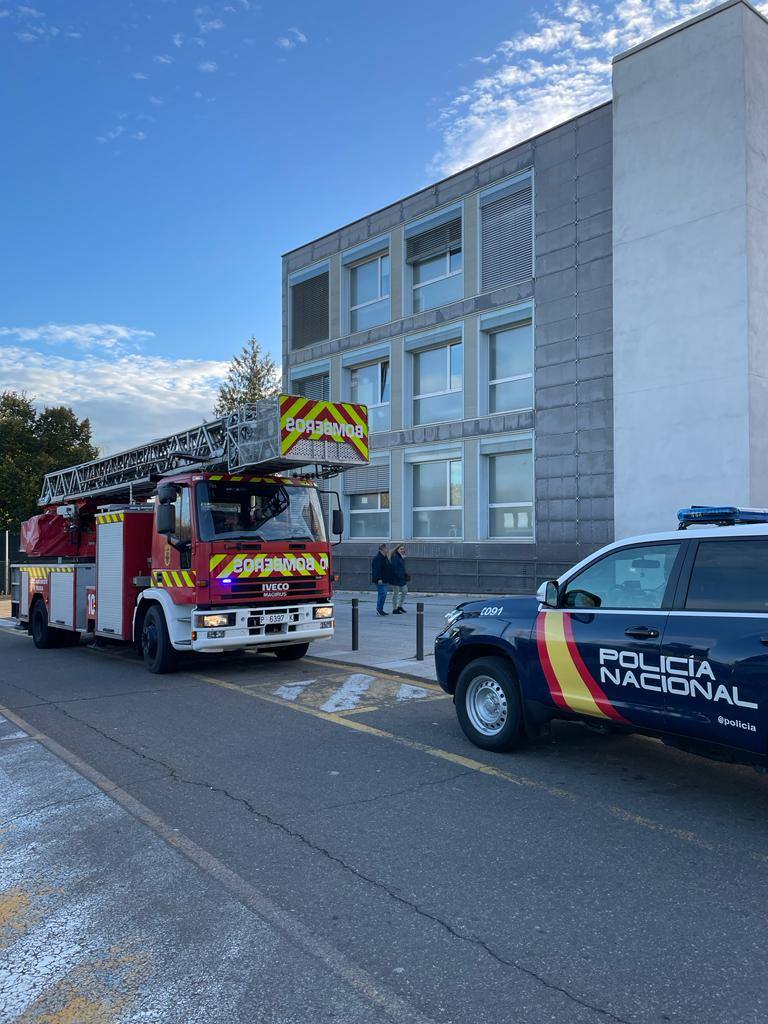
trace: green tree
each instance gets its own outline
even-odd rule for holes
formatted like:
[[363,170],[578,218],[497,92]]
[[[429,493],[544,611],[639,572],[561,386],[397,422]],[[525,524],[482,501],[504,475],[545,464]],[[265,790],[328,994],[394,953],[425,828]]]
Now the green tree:
[[45,473],[90,460],[98,456],[98,450],[92,443],[89,419],[79,420],[73,410],[65,406],[47,407],[38,414],[31,399],[26,395],[13,392],[5,392],[0,395],[0,529],[16,529],[19,523],[38,511],[37,500]]
[[217,417],[232,411],[241,405],[277,395],[280,389],[280,377],[277,365],[269,354],[263,352],[255,337],[251,337],[238,355],[234,356],[230,364],[226,377],[220,386],[214,412]]

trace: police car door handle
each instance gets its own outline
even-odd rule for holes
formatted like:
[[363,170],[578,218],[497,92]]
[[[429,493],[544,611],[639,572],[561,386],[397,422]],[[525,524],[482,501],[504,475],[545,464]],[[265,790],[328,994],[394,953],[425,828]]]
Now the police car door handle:
[[659,630],[653,628],[642,626],[638,626],[636,627],[632,627],[625,630],[625,635],[639,640],[652,639],[659,637]]

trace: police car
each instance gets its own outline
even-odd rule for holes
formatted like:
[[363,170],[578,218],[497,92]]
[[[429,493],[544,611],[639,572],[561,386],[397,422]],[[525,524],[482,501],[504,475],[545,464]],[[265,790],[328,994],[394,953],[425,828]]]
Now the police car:
[[447,624],[434,643],[439,684],[454,698],[458,719],[467,737],[479,747],[496,751],[512,750],[527,737],[538,736],[555,717],[581,720],[611,731],[641,732],[662,737],[666,743],[713,757],[765,766],[768,753],[768,511],[697,505],[678,512],[678,531],[631,538],[606,546],[538,590],[536,597],[503,597],[464,603],[446,616]]

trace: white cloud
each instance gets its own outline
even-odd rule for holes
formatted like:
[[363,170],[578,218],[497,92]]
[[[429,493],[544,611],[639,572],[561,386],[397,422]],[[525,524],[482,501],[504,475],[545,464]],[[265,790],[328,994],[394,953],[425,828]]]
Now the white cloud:
[[300,44],[306,44],[309,38],[299,29],[295,27],[291,27],[287,31],[286,35],[280,37],[276,40],[276,44],[279,48],[288,50],[293,49]]
[[210,61],[205,61],[198,64],[198,70],[205,73],[212,73],[218,71],[218,66],[216,62]]
[[175,359],[127,352],[111,358],[99,353],[89,353],[79,359],[15,346],[0,346],[0,378],[7,389],[27,392],[39,406],[64,404],[72,407],[78,416],[91,418],[94,441],[107,454],[193,425],[210,418],[218,385],[226,373],[227,362],[212,360]]
[[710,7],[713,0],[616,0],[602,8],[585,0],[559,0],[545,12],[534,13],[534,27],[500,43],[493,53],[472,58],[483,65],[484,71],[441,109],[437,125],[443,138],[429,170],[436,174],[449,174],[511,146],[610,98],[611,59],[614,55]]
[[200,21],[198,24],[199,30],[204,33],[208,33],[212,31],[220,30],[225,27],[225,23],[220,18],[216,18],[205,21]]
[[[82,324],[64,324],[49,323],[32,327],[0,327],[0,337],[11,337],[17,341],[30,343],[41,342],[47,345],[70,345],[81,350],[108,349],[112,351],[136,349],[145,341],[154,337],[154,333],[147,330],[128,327],[123,325],[90,323]],[[115,138],[123,134],[124,128],[120,125],[107,135]]]
[[169,64],[173,63],[173,58],[166,54],[159,54],[154,57],[154,61],[159,64]]
[[144,141],[148,138],[144,131],[138,131],[131,134],[131,138],[136,141]]
[[148,80],[150,76],[143,72],[136,72],[131,76],[136,80]]
[[28,5],[20,5],[15,9],[19,15],[23,17],[28,17],[36,19],[44,18],[42,12]]
[[164,104],[165,101],[161,98],[156,96],[150,96],[149,101],[151,104],[159,106]]
[[182,33],[177,33],[172,37],[172,41],[175,47],[179,48],[183,46],[184,42],[184,37]]

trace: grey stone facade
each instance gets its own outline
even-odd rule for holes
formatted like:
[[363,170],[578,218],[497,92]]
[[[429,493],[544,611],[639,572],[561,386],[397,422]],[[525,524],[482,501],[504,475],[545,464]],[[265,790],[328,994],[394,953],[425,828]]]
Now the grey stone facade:
[[[329,373],[331,398],[348,398],[343,379],[345,360],[355,350],[388,342],[392,384],[390,429],[372,436],[372,452],[390,452],[391,536],[407,541],[413,585],[419,589],[456,593],[530,592],[539,581],[556,574],[613,537],[612,252],[612,108],[607,103],[537,137],[284,255],[283,262],[283,363],[286,389],[312,367]],[[491,292],[480,291],[477,193],[483,188],[532,169],[534,225],[534,276]],[[403,268],[404,232],[408,223],[455,202],[463,205],[464,298],[421,313],[407,313]],[[482,359],[478,355],[481,316],[529,301],[532,305],[534,336],[534,409],[490,415],[482,411]],[[534,459],[535,537],[530,540],[483,540],[479,466],[483,442],[491,436],[512,437],[532,435]],[[409,449],[427,444],[458,444],[464,456],[464,537],[444,541],[410,540],[404,469]],[[461,321],[464,352],[464,419],[438,424],[409,426],[405,337]],[[391,320],[359,333],[345,333],[342,252],[385,233],[390,234],[391,274]],[[291,276],[321,261],[329,262],[330,319],[328,340],[292,351],[289,315]],[[346,541],[336,549],[336,564],[345,587],[367,586],[369,560],[377,541]]]

